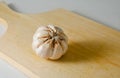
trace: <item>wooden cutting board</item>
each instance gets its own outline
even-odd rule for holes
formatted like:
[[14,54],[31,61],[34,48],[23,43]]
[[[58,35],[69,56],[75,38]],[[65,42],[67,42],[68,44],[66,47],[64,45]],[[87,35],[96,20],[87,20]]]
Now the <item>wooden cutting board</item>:
[[[101,24],[95,22],[91,20],[73,13],[63,9],[59,9],[39,14],[22,14],[12,11],[8,6],[3,3],[0,3],[0,18],[5,19],[3,20],[7,21],[8,27],[7,31],[4,36],[3,35],[1,39],[0,37],[0,58],[4,59],[5,60],[18,69],[26,74],[28,77],[33,78],[120,78],[120,32],[107,27]],[[69,48],[66,55],[63,56],[60,60],[56,61],[52,61],[43,59],[37,56],[34,52],[31,47],[32,41],[32,37],[35,31],[39,26],[40,25],[47,25],[50,24],[56,25],[62,28],[68,36],[69,38]]]

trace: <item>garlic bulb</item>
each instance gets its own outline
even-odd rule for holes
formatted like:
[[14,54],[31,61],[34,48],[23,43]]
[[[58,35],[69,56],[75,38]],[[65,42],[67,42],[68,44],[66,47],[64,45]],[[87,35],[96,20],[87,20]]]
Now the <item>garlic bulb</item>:
[[67,36],[66,36],[61,28],[51,25],[47,25],[49,26],[42,26],[38,28],[33,37],[33,41],[32,46],[33,49],[36,53],[38,55],[41,57],[48,59],[52,59],[53,60],[58,59],[63,55],[65,54],[68,47],[68,40]]

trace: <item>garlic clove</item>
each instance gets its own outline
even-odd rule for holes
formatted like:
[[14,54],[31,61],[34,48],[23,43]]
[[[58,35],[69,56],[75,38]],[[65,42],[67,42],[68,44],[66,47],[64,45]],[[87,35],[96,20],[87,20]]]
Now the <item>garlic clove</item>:
[[62,52],[62,47],[58,44],[56,44],[54,49],[53,52],[52,56],[49,58],[55,60],[61,57],[63,53]]
[[65,54],[68,48],[68,45],[65,44],[68,44],[64,41],[61,41],[62,46],[63,50],[63,56]]
[[40,40],[34,40],[34,42],[32,44],[32,48],[35,49],[42,45],[44,40],[42,39],[38,39]]
[[48,36],[48,32],[44,31],[43,31],[40,33],[35,34],[33,38],[34,40],[40,38],[42,38]]
[[39,55],[41,57],[48,59],[52,54],[52,50],[50,45],[52,44],[45,43],[43,44],[36,50],[38,56]]

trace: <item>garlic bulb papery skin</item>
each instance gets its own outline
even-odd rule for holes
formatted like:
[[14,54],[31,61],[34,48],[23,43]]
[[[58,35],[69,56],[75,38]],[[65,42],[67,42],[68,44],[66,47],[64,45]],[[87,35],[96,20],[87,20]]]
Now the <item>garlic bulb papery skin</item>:
[[33,40],[32,45],[33,50],[37,53],[36,54],[43,58],[48,59],[54,60],[58,59],[63,55],[65,54],[68,48],[68,37],[66,36],[61,28],[51,25],[47,25],[49,26],[40,26],[37,30],[33,36]]

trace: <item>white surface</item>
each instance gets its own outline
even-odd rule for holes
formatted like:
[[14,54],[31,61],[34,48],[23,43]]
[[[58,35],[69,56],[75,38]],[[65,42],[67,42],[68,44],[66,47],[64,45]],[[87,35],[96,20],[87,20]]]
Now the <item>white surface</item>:
[[[118,30],[120,30],[120,0],[5,0],[9,5],[12,9],[18,12],[27,13],[38,13],[46,11],[53,9],[60,8],[64,8],[72,11],[89,18],[101,23],[109,26]],[[18,71],[14,68],[10,66],[6,63],[5,62],[0,60],[0,78],[26,78],[25,75]]]
[[6,27],[2,24],[0,24],[0,38],[6,31]]
[[14,68],[7,63],[0,59],[0,78],[27,78],[24,74]]

